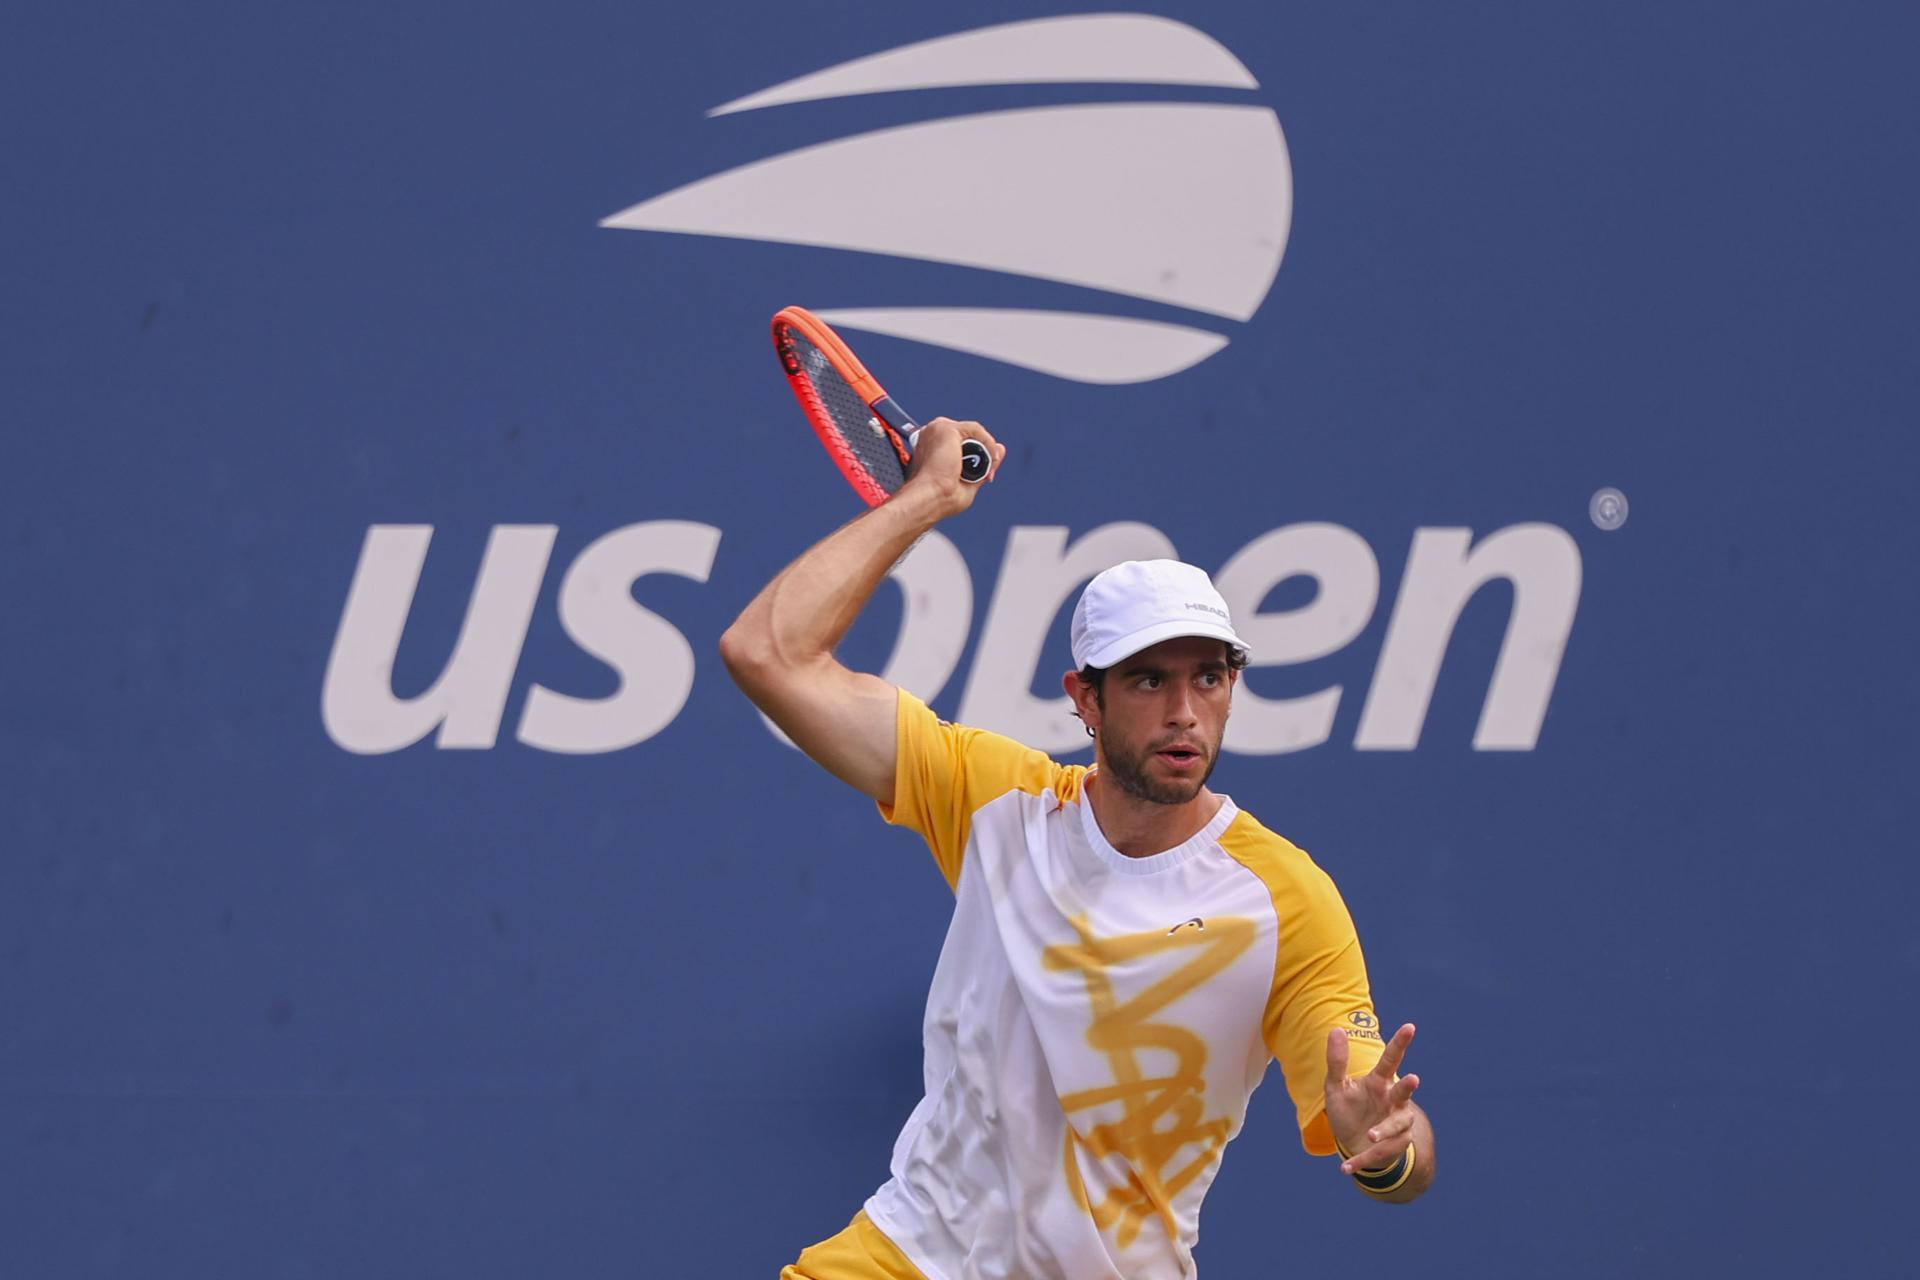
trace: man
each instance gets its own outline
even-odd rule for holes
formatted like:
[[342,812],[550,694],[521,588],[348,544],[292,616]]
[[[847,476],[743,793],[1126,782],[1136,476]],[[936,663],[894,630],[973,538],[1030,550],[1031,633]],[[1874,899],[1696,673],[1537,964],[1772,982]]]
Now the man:
[[1432,1128],[1412,1100],[1418,1077],[1395,1075],[1415,1028],[1381,1043],[1354,928],[1332,883],[1302,852],[1207,787],[1246,650],[1204,572],[1166,560],[1115,566],[1088,584],[1072,619],[1073,671],[1062,682],[1095,745],[1094,767],[1063,766],[1004,737],[941,722],[912,694],[838,664],[833,650],[892,565],[937,522],[968,509],[978,490],[959,481],[961,440],[982,440],[998,465],[1005,452],[979,424],[938,419],[923,431],[913,471],[897,495],[808,550],[761,591],[721,640],[722,657],[741,688],[813,759],[925,838],[957,898],[925,1017],[925,1094],[896,1142],[889,1179],[841,1234],[804,1251],[782,1280],[1191,1277],[1200,1203],[1270,1058],[1280,1059],[1308,1151],[1333,1155],[1366,1194],[1409,1201],[1432,1183]]

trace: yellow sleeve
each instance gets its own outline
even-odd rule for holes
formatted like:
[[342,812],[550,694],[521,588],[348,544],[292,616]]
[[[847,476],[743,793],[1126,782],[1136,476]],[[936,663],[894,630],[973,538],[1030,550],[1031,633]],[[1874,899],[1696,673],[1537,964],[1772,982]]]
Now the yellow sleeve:
[[981,807],[1013,789],[1036,795],[1050,786],[1062,787],[1074,771],[1055,764],[1048,756],[1000,735],[939,720],[923,702],[903,688],[898,693],[896,720],[897,762],[893,805],[879,805],[882,818],[920,833],[951,888],[957,886],[973,814]]
[[1333,882],[1303,851],[1242,815],[1221,839],[1224,847],[1265,882],[1273,899],[1279,934],[1273,982],[1263,1021],[1264,1041],[1281,1067],[1296,1113],[1305,1149],[1315,1155],[1334,1154],[1334,1139],[1324,1116],[1327,1034],[1335,1026],[1346,1031],[1349,1042],[1348,1076],[1373,1070],[1384,1050],[1360,945],[1350,916]]

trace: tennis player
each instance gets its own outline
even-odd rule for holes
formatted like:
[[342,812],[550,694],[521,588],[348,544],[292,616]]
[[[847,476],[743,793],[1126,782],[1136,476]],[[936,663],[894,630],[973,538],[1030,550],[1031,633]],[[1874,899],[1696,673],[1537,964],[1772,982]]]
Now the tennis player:
[[1391,1203],[1412,1200],[1433,1183],[1434,1147],[1430,1122],[1412,1100],[1419,1079],[1398,1073],[1415,1028],[1381,1039],[1355,930],[1334,884],[1305,854],[1205,785],[1218,758],[1233,688],[1248,656],[1222,599],[1201,570],[1169,560],[1121,564],[1093,578],[1075,608],[1070,637],[1076,669],[1062,683],[1094,743],[1094,766],[1067,766],[993,733],[942,722],[914,695],[837,663],[833,651],[880,582],[920,535],[969,507],[980,488],[958,481],[962,439],[982,440],[999,466],[1005,451],[979,423],[937,419],[924,429],[908,480],[895,496],[812,547],[764,588],[721,639],[721,655],[737,683],[811,758],[924,838],[957,900],[924,1015],[924,1094],[894,1145],[890,1177],[842,1232],[802,1252],[782,1280],[957,1280],[984,1276],[1076,1279],[1192,1277],[1200,1206],[1270,1059],[1280,1061],[1306,1150],[1332,1156],[1359,1192]]

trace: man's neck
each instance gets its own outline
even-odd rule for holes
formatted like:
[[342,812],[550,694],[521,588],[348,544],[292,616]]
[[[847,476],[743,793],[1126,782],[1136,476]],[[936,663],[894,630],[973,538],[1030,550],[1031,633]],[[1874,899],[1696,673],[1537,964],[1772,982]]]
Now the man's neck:
[[1130,794],[1095,770],[1086,777],[1086,789],[1097,825],[1113,849],[1128,857],[1143,858],[1174,848],[1204,828],[1217,813],[1223,800],[1203,786],[1193,800],[1177,805],[1158,804]]

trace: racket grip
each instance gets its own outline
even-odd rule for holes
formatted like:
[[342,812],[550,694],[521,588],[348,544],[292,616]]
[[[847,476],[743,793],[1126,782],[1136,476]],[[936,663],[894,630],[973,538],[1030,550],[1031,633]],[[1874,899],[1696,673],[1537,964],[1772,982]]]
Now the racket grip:
[[965,483],[977,484],[985,479],[990,469],[990,458],[985,445],[978,441],[969,439],[962,443],[962,459],[961,478]]

